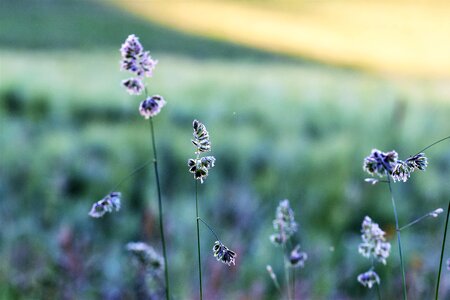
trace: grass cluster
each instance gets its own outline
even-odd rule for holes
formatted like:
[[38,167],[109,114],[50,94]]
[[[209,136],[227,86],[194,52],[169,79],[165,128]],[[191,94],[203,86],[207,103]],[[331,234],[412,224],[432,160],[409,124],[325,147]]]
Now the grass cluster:
[[[404,158],[450,132],[448,91],[438,82],[394,80],[317,66],[302,66],[273,62],[258,64],[247,61],[201,60],[175,55],[163,55],[156,50],[153,55],[162,61],[150,84],[156,86],[168,103],[165,112],[157,117],[158,153],[171,269],[173,296],[180,299],[196,293],[196,279],[190,275],[196,268],[196,245],[192,243],[194,209],[192,205],[192,175],[187,172],[186,161],[191,155],[192,118],[196,117],[206,123],[212,135],[216,168],[202,188],[202,216],[210,216],[219,227],[221,238],[231,242],[239,256],[233,271],[218,267],[214,257],[205,255],[204,295],[233,298],[244,297],[273,299],[277,292],[265,270],[266,263],[278,261],[268,237],[272,232],[273,213],[280,199],[288,198],[299,220],[302,249],[308,252],[308,262],[299,276],[297,291],[306,297],[370,299],[374,296],[356,282],[356,276],[367,267],[367,261],[357,256],[360,222],[368,212],[387,231],[387,239],[395,240],[392,208],[384,187],[372,187],[363,182],[362,159],[374,147],[395,148]],[[1,138],[0,147],[0,190],[5,199],[0,202],[1,235],[0,240],[0,298],[82,297],[91,298],[133,295],[134,285],[123,241],[144,239],[159,244],[156,194],[152,184],[153,174],[148,167],[121,187],[123,198],[121,213],[106,217],[99,223],[87,218],[90,205],[129,172],[149,159],[148,127],[143,125],[135,104],[119,85],[122,75],[118,71],[118,51],[70,51],[36,52],[3,50],[0,95]],[[450,196],[448,181],[450,162],[448,146],[428,150],[430,166],[424,175],[411,178],[406,185],[394,185],[400,220],[404,224],[426,211],[445,206]],[[405,261],[409,274],[410,293],[421,299],[433,296],[436,266],[440,252],[438,247],[443,220],[438,219],[401,234],[403,245],[409,250]],[[385,298],[397,298],[402,295],[397,254],[393,251],[391,263],[381,270]],[[213,241],[206,238],[202,240],[202,252],[210,252]],[[280,274],[283,265],[271,265]],[[443,279],[442,292],[448,284]]]

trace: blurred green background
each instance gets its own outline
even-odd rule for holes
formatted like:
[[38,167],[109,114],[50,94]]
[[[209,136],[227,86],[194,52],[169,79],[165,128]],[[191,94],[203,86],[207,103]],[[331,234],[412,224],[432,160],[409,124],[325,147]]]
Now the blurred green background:
[[[356,280],[357,275],[369,269],[370,261],[357,254],[361,223],[365,215],[372,217],[387,233],[392,249],[387,266],[377,265],[383,299],[398,299],[401,294],[401,280],[393,214],[387,186],[365,184],[362,162],[374,147],[384,151],[395,149],[405,158],[450,133],[450,78],[367,72],[363,66],[350,68],[321,62],[306,56],[288,56],[219,39],[195,35],[135,16],[103,1],[50,0],[30,1],[0,0],[0,193],[0,299],[131,299],[136,297],[135,271],[124,246],[129,241],[145,241],[160,251],[156,190],[151,165],[125,182],[119,188],[123,195],[122,210],[94,220],[87,215],[92,203],[102,198],[124,177],[152,157],[149,127],[136,110],[141,98],[128,96],[119,83],[129,75],[119,70],[120,44],[133,32],[159,62],[152,78],[147,81],[150,93],[163,95],[168,104],[155,120],[168,245],[169,267],[174,299],[195,299],[197,295],[194,180],[187,169],[186,161],[195,155],[191,142],[193,118],[206,124],[211,137],[216,166],[200,189],[201,215],[214,228],[226,245],[238,253],[236,267],[219,264],[212,255],[213,236],[203,227],[202,239],[204,294],[207,299],[280,299],[265,269],[270,263],[282,282],[282,252],[269,242],[276,207],[281,199],[289,198],[300,228],[295,238],[309,255],[305,268],[297,271],[297,299],[374,299],[377,292],[362,287]],[[428,150],[429,166],[426,172],[415,172],[408,182],[394,184],[401,225],[439,207],[446,208],[450,195],[450,144],[446,142]],[[434,293],[444,222],[443,216],[420,223],[403,234],[410,299],[429,299]],[[450,295],[450,273],[444,270],[441,286],[443,300]]]

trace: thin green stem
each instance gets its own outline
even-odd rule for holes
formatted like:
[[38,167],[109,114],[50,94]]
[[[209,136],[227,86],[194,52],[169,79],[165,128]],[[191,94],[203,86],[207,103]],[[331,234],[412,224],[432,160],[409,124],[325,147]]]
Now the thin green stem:
[[450,210],[450,202],[449,200],[448,206],[446,220],[445,226],[443,239],[441,253],[440,258],[439,269],[438,273],[436,289],[435,300],[438,300],[438,298],[440,282],[441,273],[443,261],[444,252],[445,248],[446,238],[449,220]]
[[[290,284],[292,284],[292,295],[291,293],[292,299],[295,299],[295,268],[291,268],[290,265],[291,267],[289,260],[290,254],[288,249],[287,249],[286,253],[288,269],[293,271],[289,273],[291,278],[290,277],[291,281]],[[289,238],[287,242],[289,243],[289,249],[293,250],[293,247],[291,239]],[[290,288],[290,286],[287,287]]]
[[164,270],[165,276],[165,288],[166,300],[170,299],[169,279],[168,270],[168,263],[166,251],[166,246],[164,232],[163,212],[162,208],[161,193],[159,175],[157,161],[157,156],[155,138],[153,122],[153,118],[150,118],[150,123],[152,142],[153,154],[154,160],[153,158],[154,167],[156,182],[158,198],[159,218],[160,232],[162,244],[163,254],[165,266]]
[[376,284],[377,294],[379,300],[381,300],[381,294],[379,284]]
[[276,286],[277,289],[280,294],[282,294],[280,286],[277,279],[276,278],[272,278],[273,281],[275,286]]
[[212,233],[215,237],[217,241],[222,244],[219,238],[218,239],[218,235],[215,232],[201,217],[197,217],[197,219],[201,221],[203,224],[207,226],[207,227]]
[[401,241],[401,237],[399,227],[398,216],[395,202],[393,194],[392,189],[390,178],[388,172],[387,174],[387,178],[388,182],[389,190],[391,197],[394,212],[396,227],[399,251],[400,261],[402,273],[403,293],[403,299],[406,300],[407,298],[406,279],[405,274],[405,270],[403,260],[403,254]]
[[280,294],[281,296],[282,294],[282,292],[279,284],[275,273],[274,273],[272,268],[269,264],[266,268],[267,272],[268,270],[269,275],[271,278],[275,286]]
[[195,182],[195,189],[196,209],[196,215],[197,235],[197,247],[198,257],[199,277],[199,285],[200,299],[202,300],[202,274],[201,269],[202,269],[201,265],[201,261],[200,242],[199,223],[200,218],[199,216],[198,197],[198,183],[196,179]]
[[282,248],[283,254],[284,272],[285,273],[286,287],[288,300],[292,299],[291,298],[291,293],[289,275],[289,268],[286,257],[286,247],[284,243]]
[[113,192],[122,184],[128,179],[130,178],[137,173],[143,169],[149,164],[153,162],[153,159],[149,160],[142,165],[133,170],[133,171],[121,179],[118,184],[117,183],[111,191]]
[[433,146],[445,140],[450,139],[450,136],[448,136],[446,137],[441,139],[431,144],[420,151],[415,155],[417,155],[423,152]]
[[[376,285],[378,300],[381,300],[381,294],[378,282]],[[373,256],[371,260],[372,265],[371,270],[373,270],[374,272],[375,268],[375,264]]]
[[296,284],[295,280],[296,270],[295,268],[292,268],[292,278],[293,292],[292,294],[294,299],[296,299],[296,291],[295,282]]
[[400,231],[408,228],[419,222],[428,217],[431,217],[431,213],[428,213],[424,215],[402,227],[398,229]]

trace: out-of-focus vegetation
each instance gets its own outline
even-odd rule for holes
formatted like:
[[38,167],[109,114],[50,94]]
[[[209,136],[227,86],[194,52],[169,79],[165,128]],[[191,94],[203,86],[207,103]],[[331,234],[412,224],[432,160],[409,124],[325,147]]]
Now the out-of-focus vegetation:
[[[92,203],[100,199],[126,175],[152,158],[149,126],[136,112],[140,98],[128,96],[119,83],[127,75],[119,71],[119,46],[129,33],[136,33],[159,63],[149,84],[150,93],[163,94],[168,103],[155,120],[160,166],[172,285],[175,299],[195,298],[197,285],[196,266],[194,181],[186,166],[187,159],[193,156],[191,121],[196,118],[205,123],[210,133],[216,165],[201,188],[201,214],[215,229],[225,243],[238,253],[237,266],[230,268],[216,261],[211,250],[214,240],[207,229],[203,229],[204,287],[206,299],[278,299],[278,295],[264,267],[270,263],[280,276],[282,271],[280,251],[269,242],[275,209],[280,199],[289,198],[301,230],[297,238],[309,256],[306,267],[298,272],[297,297],[309,299],[372,299],[376,294],[356,283],[356,276],[370,267],[370,262],[357,254],[361,220],[368,214],[386,231],[393,247],[387,266],[378,267],[383,298],[395,299],[401,296],[401,280],[391,204],[386,185],[372,186],[363,182],[362,160],[375,147],[384,150],[396,149],[403,158],[450,133],[450,98],[447,80],[414,80],[380,77],[360,72],[297,62],[261,52],[185,35],[136,20],[115,10],[89,2],[45,1],[40,4],[2,1],[13,14],[0,18],[16,35],[1,30],[0,133],[0,299],[96,298],[115,299],[131,298],[136,294],[135,271],[125,250],[126,242],[144,240],[160,250],[154,175],[150,166],[125,182],[119,189],[123,194],[122,210],[99,219],[87,216]],[[407,184],[394,184],[401,225],[437,207],[445,207],[450,195],[450,146],[447,142],[426,151],[430,164],[426,172],[415,172]],[[424,222],[403,233],[409,291],[412,299],[429,299],[434,291],[444,221],[442,217]],[[450,275],[445,271],[441,287],[443,298],[450,294]],[[19,17],[29,13],[28,31],[18,26]],[[55,24],[62,26],[62,34],[56,35]],[[102,20],[87,11],[101,12]],[[202,53],[209,59],[198,59],[198,53]]]
[[341,0],[316,1],[294,0],[260,0],[256,1],[226,0],[180,1],[176,0],[158,1],[139,1],[107,0],[122,8],[141,16],[184,31],[235,42],[297,57],[309,57],[322,62],[355,67],[378,71],[431,76],[450,76],[450,38],[450,6],[448,2],[440,0],[418,1],[393,0],[389,1]]
[[286,58],[269,52],[252,48],[247,48],[235,44],[222,42],[199,36],[187,35],[178,31],[166,28],[153,22],[136,18],[126,13],[109,6],[100,4],[99,1],[91,0],[78,1],[74,0],[44,0],[40,1],[28,0],[21,1],[9,0],[2,0],[0,14],[0,43],[2,47],[17,49],[18,48],[47,50],[62,49],[80,49],[87,50],[111,48],[116,49],[132,31],[143,40],[148,41],[152,46],[151,51],[167,52],[201,58],[218,57],[232,59],[236,57],[250,59],[279,59],[286,60]]

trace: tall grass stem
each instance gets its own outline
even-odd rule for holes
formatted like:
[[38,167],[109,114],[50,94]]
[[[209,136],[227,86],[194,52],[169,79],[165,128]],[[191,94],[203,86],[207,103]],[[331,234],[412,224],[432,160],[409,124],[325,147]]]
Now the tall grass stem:
[[[378,300],[381,300],[381,294],[378,282],[376,285]],[[375,264],[373,256],[371,260],[372,266],[371,270],[374,270],[375,268]]]
[[163,254],[165,266],[164,270],[165,278],[165,288],[166,300],[170,300],[170,294],[169,281],[168,268],[165,238],[164,234],[164,230],[163,213],[161,197],[161,192],[159,176],[157,161],[157,156],[155,138],[153,120],[152,116],[149,123],[150,123],[152,141],[153,155],[154,159],[153,159],[155,175],[157,189],[158,199],[159,218],[160,232],[162,244]]
[[411,222],[404,226],[403,226],[397,230],[401,231],[410,227],[414,225],[419,222],[428,217],[431,217],[430,213],[428,213]]
[[196,214],[197,244],[198,259],[199,275],[199,284],[200,300],[202,300],[203,299],[202,294],[202,272],[201,261],[200,242],[199,222],[200,220],[199,214],[198,199],[198,182],[199,181],[195,180],[195,190],[196,210]]
[[197,219],[201,221],[206,227],[207,225],[207,227],[215,237],[217,241],[219,241],[221,244],[219,237],[218,239],[218,235],[215,232],[211,227],[211,226],[208,225],[201,217],[197,217]]
[[154,161],[154,159],[152,159],[145,162],[145,163],[135,169],[130,173],[121,179],[118,184],[117,183],[111,191],[112,192],[113,192],[122,184],[128,179],[130,178],[137,173],[146,167],[146,166]]
[[296,269],[294,268],[292,268],[292,293],[293,299],[296,299],[296,288],[295,284],[296,284],[295,280],[296,274]]
[[271,278],[274,284],[281,296],[283,295],[282,291],[278,282],[276,275],[274,274],[272,268],[271,270],[271,266],[267,266],[267,271],[268,271]]
[[291,298],[291,290],[289,277],[289,267],[288,262],[286,256],[286,247],[284,243],[282,248],[283,252],[283,256],[284,270],[286,283],[286,287],[288,300],[292,299]]
[[445,247],[447,231],[448,227],[450,211],[450,202],[449,200],[447,211],[446,221],[445,226],[443,239],[441,253],[440,258],[439,269],[437,279],[436,292],[435,296],[435,300],[438,300],[439,290],[441,273],[442,269],[443,259]]
[[448,136],[446,137],[441,139],[431,144],[424,148],[416,154],[416,155],[421,153],[433,146],[445,140],[450,139],[450,136]]
[[398,216],[395,202],[392,189],[391,182],[389,175],[390,174],[387,174],[387,178],[388,182],[389,190],[391,197],[393,208],[395,219],[398,244],[400,261],[402,273],[403,294],[403,299],[406,300],[407,298],[407,294],[406,281],[404,264],[403,259],[403,253],[402,248],[401,237],[399,227]]
[[381,294],[379,284],[376,284],[377,293],[378,299],[379,300],[381,300]]

